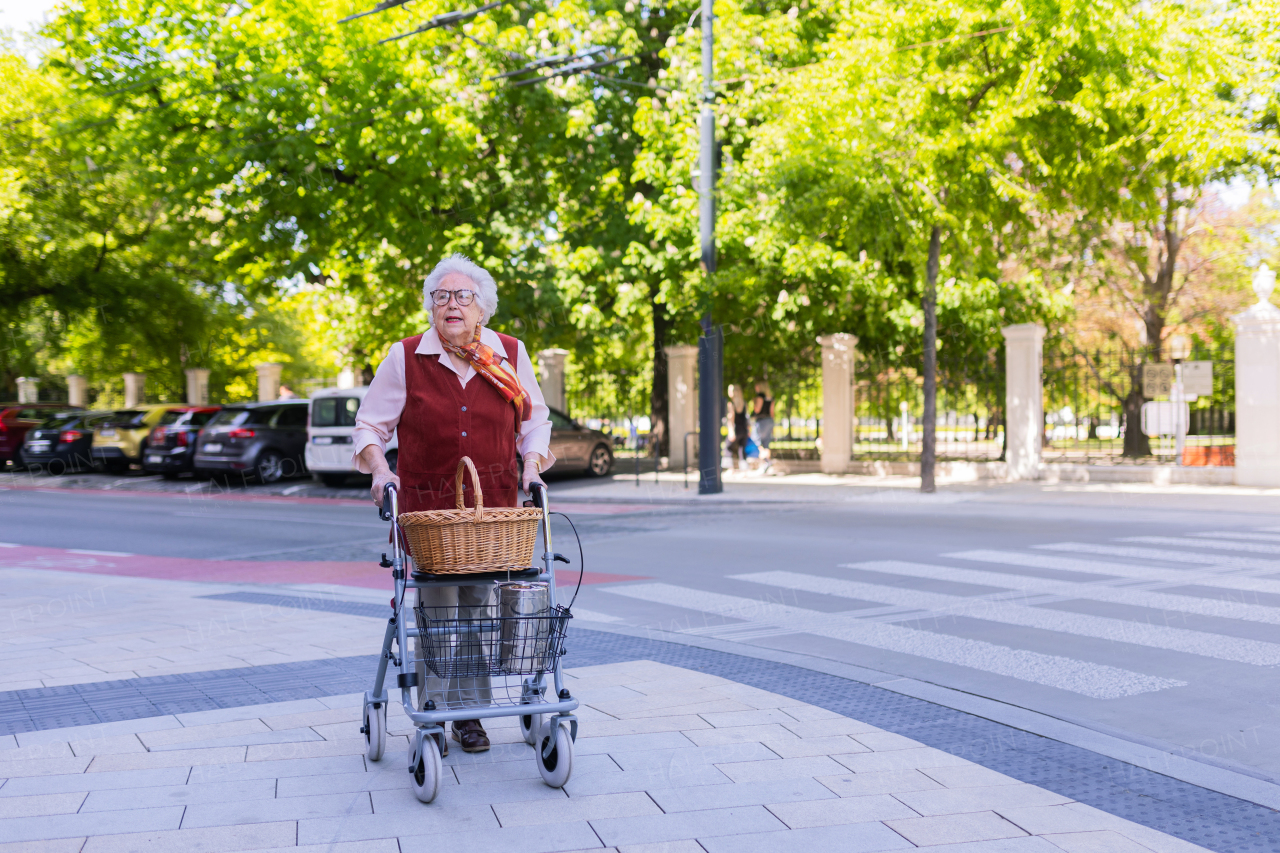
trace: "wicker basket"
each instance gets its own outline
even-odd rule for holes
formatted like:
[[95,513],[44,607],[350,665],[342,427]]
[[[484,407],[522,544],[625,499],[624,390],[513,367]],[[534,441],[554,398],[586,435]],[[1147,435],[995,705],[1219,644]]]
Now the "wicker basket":
[[[398,520],[408,541],[413,558],[419,570],[433,574],[467,574],[520,570],[531,566],[542,510],[535,508],[485,508],[476,469],[469,457],[463,457],[458,466],[455,487],[456,509],[401,513]],[[475,508],[464,508],[463,489],[463,468],[468,472],[475,491]]]

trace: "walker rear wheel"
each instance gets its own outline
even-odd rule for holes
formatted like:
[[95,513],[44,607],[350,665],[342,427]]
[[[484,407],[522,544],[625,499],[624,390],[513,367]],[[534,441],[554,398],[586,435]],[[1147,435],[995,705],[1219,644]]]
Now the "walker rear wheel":
[[573,742],[566,727],[560,724],[557,717],[552,716],[543,723],[535,748],[539,772],[547,785],[554,788],[561,788],[570,779],[573,762]]
[[379,761],[384,754],[386,741],[386,704],[380,703],[379,708],[369,704],[364,706],[362,731],[366,740],[366,755],[370,761]]
[[426,737],[419,740],[421,747],[410,768],[411,784],[415,797],[422,803],[431,803],[438,796],[442,774],[442,765],[440,753],[434,737]]
[[537,735],[541,728],[543,718],[541,714],[527,714],[519,717],[519,726],[525,744],[534,745],[537,739]]

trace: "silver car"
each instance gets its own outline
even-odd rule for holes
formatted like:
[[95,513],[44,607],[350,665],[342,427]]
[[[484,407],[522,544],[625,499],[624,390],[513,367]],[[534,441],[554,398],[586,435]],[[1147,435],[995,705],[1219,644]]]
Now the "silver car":
[[556,409],[551,409],[549,416],[552,426],[550,449],[557,460],[554,472],[584,470],[591,476],[604,477],[611,472],[614,462],[609,436],[598,430],[591,429],[583,426]]

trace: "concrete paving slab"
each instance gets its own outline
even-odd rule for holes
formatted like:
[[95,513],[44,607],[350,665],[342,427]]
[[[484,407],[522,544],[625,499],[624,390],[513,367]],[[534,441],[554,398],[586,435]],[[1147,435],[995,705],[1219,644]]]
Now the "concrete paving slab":
[[816,851],[839,851],[843,853],[866,853],[915,848],[911,843],[878,821],[851,825],[822,827],[779,832],[700,838],[699,842],[707,853],[812,853]]
[[591,850],[604,853],[596,834],[586,822],[541,826],[535,833],[521,827],[486,829],[419,836],[400,836],[401,851],[436,849],[447,850],[451,853],[510,853],[517,850],[521,853],[562,853]]
[[[306,819],[298,821],[298,841],[300,845],[397,837],[479,832],[500,827],[491,807],[486,805],[464,805],[447,809],[428,806],[422,809],[384,814],[357,815],[339,818]],[[511,834],[506,836],[508,841],[519,836]],[[537,836],[524,830],[524,835]]]
[[942,789],[941,784],[916,770],[902,770],[900,771],[873,771],[858,773],[816,777],[818,781],[841,797],[858,797],[879,794],[901,794],[912,791]]
[[226,826],[348,816],[372,815],[372,806],[368,792],[350,793],[282,798],[195,803],[187,806],[182,824],[183,828]]
[[553,801],[495,803],[493,809],[503,827],[522,826],[535,826],[553,823],[561,823],[662,814],[663,810],[645,792],[602,794],[557,799]]
[[694,838],[700,841],[717,836],[762,833],[785,829],[785,825],[761,806],[709,810],[641,817],[615,818],[591,821],[591,826],[605,845],[621,845],[670,841]]
[[890,795],[871,795],[830,800],[822,799],[788,802],[777,800],[767,803],[767,808],[790,828],[794,829],[862,823],[872,821],[883,821],[916,817],[917,813]]
[[813,779],[796,778],[783,780],[665,789],[648,789],[647,793],[665,813],[672,813],[743,806],[772,804],[796,801],[838,800],[837,796]]
[[581,772],[576,768],[565,789],[572,796],[600,793],[616,793],[674,788],[682,789],[708,785],[730,785],[732,781],[713,765],[684,765],[663,767],[647,770],[591,772]]
[[65,814],[73,814],[79,810],[87,795],[80,792],[72,792],[0,798],[0,820],[15,818]]
[[886,825],[914,844],[922,847],[969,842],[985,842],[1027,835],[1023,830],[991,811],[903,819],[886,821]]
[[290,821],[280,823],[136,833],[100,836],[89,839],[82,853],[152,853],[159,850],[171,853],[232,853],[236,851],[258,850],[287,844],[296,837],[296,825]]
[[183,815],[184,807],[162,807],[158,808],[138,808],[126,811],[13,818],[0,821],[0,842],[20,842],[84,836],[103,836],[124,833],[179,828]]
[[247,781],[180,785],[145,788],[118,788],[90,792],[80,811],[85,812],[135,809],[139,803],[158,805],[187,805],[244,801],[259,801],[273,799],[277,796],[277,781],[272,779]]
[[989,787],[894,792],[899,799],[922,815],[940,815],[1003,809],[1013,809],[1037,806],[1050,806],[1071,803],[1069,798],[1032,785],[1018,784]]

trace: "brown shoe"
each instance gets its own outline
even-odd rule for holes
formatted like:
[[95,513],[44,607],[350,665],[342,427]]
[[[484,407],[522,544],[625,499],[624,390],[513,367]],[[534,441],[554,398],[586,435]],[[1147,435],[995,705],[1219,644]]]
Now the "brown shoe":
[[464,720],[452,722],[452,733],[453,739],[459,742],[464,752],[473,753],[486,751],[490,749],[490,743],[486,733],[479,720]]

